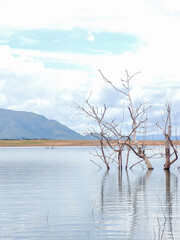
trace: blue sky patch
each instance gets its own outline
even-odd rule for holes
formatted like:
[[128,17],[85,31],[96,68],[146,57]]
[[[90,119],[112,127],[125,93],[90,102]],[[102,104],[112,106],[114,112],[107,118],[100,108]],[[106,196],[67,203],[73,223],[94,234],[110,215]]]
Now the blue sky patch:
[[90,70],[86,67],[88,66],[82,66],[79,64],[75,64],[59,62],[45,62],[43,63],[45,68],[61,69],[66,70],[78,70],[85,71]]
[[70,53],[99,54],[103,53],[122,54],[127,51],[132,51],[136,49],[139,43],[139,39],[134,36],[125,34],[115,33],[109,33],[105,32],[99,33],[88,32],[84,30],[76,29],[70,31],[54,30],[33,30],[23,31],[17,32],[11,36],[8,43],[10,47],[15,48],[24,49],[28,49],[46,51],[57,51]]

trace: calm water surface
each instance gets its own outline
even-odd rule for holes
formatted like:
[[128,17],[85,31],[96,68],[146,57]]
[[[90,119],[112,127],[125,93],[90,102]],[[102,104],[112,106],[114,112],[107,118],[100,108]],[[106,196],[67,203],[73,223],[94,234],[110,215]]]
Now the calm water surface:
[[[139,167],[134,168],[134,170],[123,171],[121,176],[114,165],[108,173],[103,169],[99,170],[96,165],[89,161],[90,157],[89,152],[90,148],[84,147],[65,147],[63,148],[48,149],[40,148],[0,148],[0,240],[8,239],[9,240],[31,239],[36,240],[64,240],[129,239],[158,239],[158,235],[162,230],[165,225],[165,235],[166,239],[180,239],[180,171],[174,166],[170,173],[162,170],[163,161],[159,160],[153,160],[155,171],[148,171]],[[180,165],[178,161],[175,166]]]

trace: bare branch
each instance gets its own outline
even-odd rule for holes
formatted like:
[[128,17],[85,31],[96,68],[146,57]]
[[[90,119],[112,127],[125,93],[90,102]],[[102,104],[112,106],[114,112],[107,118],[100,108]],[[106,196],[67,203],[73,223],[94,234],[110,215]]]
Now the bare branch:
[[102,70],[98,70],[103,78],[104,81],[109,84],[116,90],[121,93],[127,96],[127,93],[119,89],[113,85],[113,83],[106,78],[101,71]]
[[142,162],[144,161],[142,160],[139,161],[135,163],[136,164],[131,165],[130,169],[131,169],[136,165],[141,163]]

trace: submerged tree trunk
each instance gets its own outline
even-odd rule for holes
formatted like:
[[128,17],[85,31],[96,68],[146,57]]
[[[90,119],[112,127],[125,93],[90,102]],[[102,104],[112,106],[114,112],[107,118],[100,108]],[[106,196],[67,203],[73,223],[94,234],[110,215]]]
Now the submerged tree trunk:
[[170,150],[170,146],[171,130],[171,109],[169,103],[167,106],[167,116],[166,125],[169,125],[164,127],[166,128],[167,126],[167,133],[165,133],[165,138],[166,136],[165,143],[165,159],[164,170],[168,170],[170,167],[170,157],[171,155]]
[[138,151],[137,155],[144,160],[145,163],[148,169],[149,170],[153,170],[154,168],[152,166],[150,161],[148,157],[145,153],[145,150],[142,149],[140,145],[139,147],[139,144],[137,140],[136,141],[136,146],[138,150]]
[[[171,138],[171,111],[170,104],[168,104],[167,107],[167,116],[165,130],[165,159],[164,170],[169,170],[171,163],[170,164],[171,158],[171,154],[170,150],[171,144],[170,140]],[[167,128],[167,132],[166,134],[166,130]]]
[[[153,169],[148,157],[143,153],[138,153],[141,149],[137,140],[136,136],[139,129],[146,128],[142,125],[147,122],[147,118],[145,116],[147,111],[149,107],[145,107],[145,103],[141,103],[136,107],[134,107],[130,92],[130,81],[135,75],[139,73],[139,72],[136,73],[131,76],[129,76],[127,69],[126,72],[126,78],[125,80],[121,79],[122,83],[123,89],[117,87],[103,75],[103,73],[99,70],[105,82],[109,84],[117,91],[121,94],[127,97],[129,104],[128,110],[129,110],[132,125],[132,129],[130,134],[127,136],[125,136],[126,140],[125,139],[125,144],[128,148],[132,149],[135,154],[139,157],[144,160],[146,165],[148,169]],[[126,164],[125,168],[127,169],[128,160],[129,156],[129,152],[128,152]],[[132,136],[133,145],[130,144],[130,140]],[[116,135],[116,136],[120,137],[117,135]],[[120,161],[119,158],[118,161]],[[121,137],[122,139],[122,134]]]
[[170,149],[170,144],[169,140],[166,139],[165,146],[165,159],[164,170],[169,170],[170,166],[170,154],[171,156]]
[[118,170],[122,170],[122,152],[120,150],[118,153]]
[[106,155],[104,151],[104,147],[103,136],[101,135],[100,143],[101,147],[101,149],[103,160],[106,166],[107,170],[111,169],[110,168],[109,164],[107,160]]
[[148,157],[144,154],[143,157],[144,160],[148,169],[149,170],[153,170],[154,169],[151,164]]
[[128,146],[127,153],[126,164],[125,169],[129,168],[128,167],[129,160],[130,148]]
[[[162,128],[157,122],[156,124],[163,132],[163,133],[165,137],[165,159],[164,170],[169,170],[172,163],[173,164],[178,158],[178,156],[176,148],[175,148],[173,143],[171,139],[171,133],[172,129],[171,120],[171,108],[170,103],[167,103],[166,110],[166,119],[164,128]],[[172,157],[174,157],[173,161],[172,158]],[[172,148],[172,152],[171,154],[171,150]]]

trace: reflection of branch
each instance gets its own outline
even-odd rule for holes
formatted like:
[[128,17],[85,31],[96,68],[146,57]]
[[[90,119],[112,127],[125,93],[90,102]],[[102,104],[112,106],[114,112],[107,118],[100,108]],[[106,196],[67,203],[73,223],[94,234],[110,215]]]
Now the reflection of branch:
[[[157,240],[161,240],[166,239],[165,234],[165,230],[167,219],[167,218],[164,211],[162,204],[159,198],[158,196],[158,198],[161,206],[161,210],[163,214],[164,220],[163,224],[161,224],[159,219],[157,216],[158,228],[158,236]],[[156,233],[155,229],[153,229],[154,233],[154,240],[156,240]]]
[[89,160],[92,162],[96,165],[101,169],[102,167],[98,164],[92,160]]

